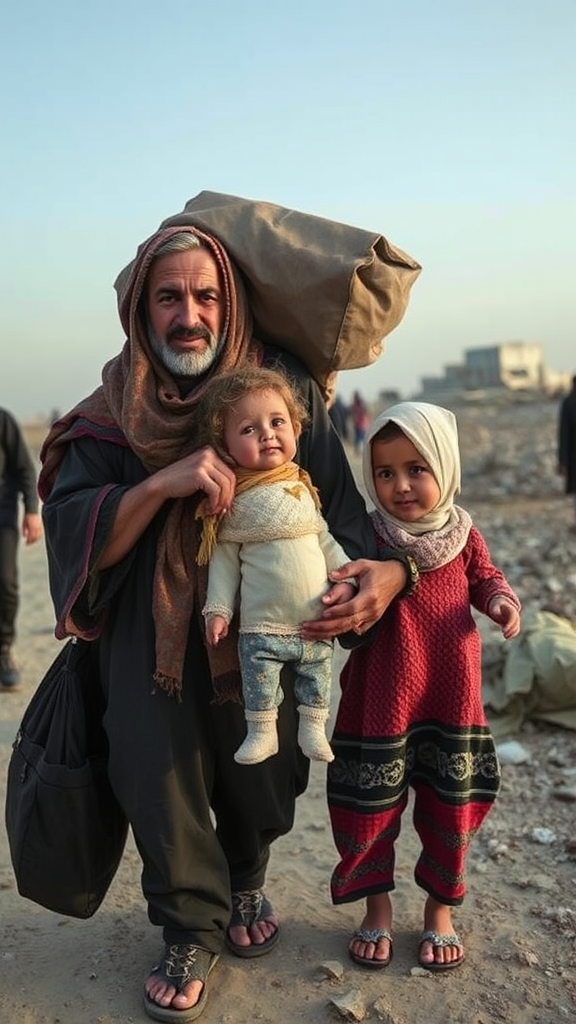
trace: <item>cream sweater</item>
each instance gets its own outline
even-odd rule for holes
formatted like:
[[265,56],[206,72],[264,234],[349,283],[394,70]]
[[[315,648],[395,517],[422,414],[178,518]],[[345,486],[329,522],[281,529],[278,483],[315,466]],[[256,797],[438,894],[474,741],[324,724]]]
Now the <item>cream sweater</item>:
[[328,572],[351,560],[329,532],[326,522],[316,508],[309,490],[301,483],[288,484],[283,482],[255,486],[235,498],[232,508],[219,527],[217,545],[210,561],[207,600],[202,612],[206,618],[221,614],[229,623],[235,610],[240,612],[240,632],[286,635],[297,633],[303,621],[317,618],[322,608],[320,597],[329,590]]

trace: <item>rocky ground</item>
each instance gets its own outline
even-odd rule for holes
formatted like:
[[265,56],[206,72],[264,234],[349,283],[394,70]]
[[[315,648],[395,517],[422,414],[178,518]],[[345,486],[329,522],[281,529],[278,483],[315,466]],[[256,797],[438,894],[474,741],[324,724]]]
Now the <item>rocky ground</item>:
[[[283,922],[282,943],[265,959],[243,962],[225,953],[211,979],[208,1005],[201,1019],[208,1024],[322,1024],[343,1019],[402,1024],[570,1024],[576,1020],[576,732],[529,720],[511,740],[519,757],[504,764],[501,794],[469,854],[468,898],[454,917],[468,952],[465,964],[456,971],[436,976],[416,968],[417,940],[422,924],[422,896],[411,879],[417,847],[408,814],[399,840],[393,961],[385,971],[371,973],[351,965],[346,953],[347,941],[363,915],[358,905],[332,907],[327,882],[336,859],[325,807],[325,766],[313,764],[309,789],[299,800],[294,830],[274,844],[266,887]],[[0,1021],[41,1024],[121,1024],[146,1020],[141,1005],[141,980],[160,950],[160,938],[147,922],[139,885],[139,859],[131,841],[104,905],[88,923],[63,919],[21,899],[15,890],[5,835],[0,832]],[[574,624],[576,616],[576,538],[572,500],[565,498],[556,470],[556,403],[469,405],[457,407],[463,459],[463,491],[459,502],[468,508],[523,602],[526,613],[551,608]],[[23,671],[22,692],[0,698],[0,774],[2,781],[19,719],[41,674],[54,655],[53,617],[48,596],[44,553],[40,545],[22,553],[23,599],[18,652]],[[488,654],[498,631],[489,625],[482,628]]]

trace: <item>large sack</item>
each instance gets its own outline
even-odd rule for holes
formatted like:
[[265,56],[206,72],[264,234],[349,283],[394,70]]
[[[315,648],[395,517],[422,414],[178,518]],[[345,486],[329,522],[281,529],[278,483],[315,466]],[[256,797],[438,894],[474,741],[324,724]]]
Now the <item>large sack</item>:
[[369,366],[383,353],[383,339],[400,323],[407,306],[411,287],[422,267],[379,234],[271,204],[205,190],[187,202],[183,211],[165,220],[160,227],[191,225],[217,237],[245,277],[258,338],[273,342],[300,357],[328,396],[333,388],[336,371]]
[[526,614],[523,619],[521,632],[515,639],[499,646],[503,658],[499,665],[495,662],[489,671],[483,664],[483,699],[492,731],[498,737],[519,732],[526,721],[537,720],[568,729],[576,730],[576,630],[571,622],[551,612],[539,611]]

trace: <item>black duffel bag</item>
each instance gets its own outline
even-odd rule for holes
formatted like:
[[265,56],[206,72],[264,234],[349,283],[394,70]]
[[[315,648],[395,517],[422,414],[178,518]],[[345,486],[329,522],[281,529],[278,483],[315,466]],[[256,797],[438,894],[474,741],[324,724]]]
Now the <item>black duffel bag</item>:
[[19,894],[57,913],[78,918],[87,918],[93,915],[102,902],[120,863],[127,836],[127,821],[112,791],[107,772],[108,753],[107,738],[102,724],[104,698],[99,679],[97,644],[73,638],[61,649],[37,688],[25,712],[14,743],[8,769],[5,819],[12,863]]

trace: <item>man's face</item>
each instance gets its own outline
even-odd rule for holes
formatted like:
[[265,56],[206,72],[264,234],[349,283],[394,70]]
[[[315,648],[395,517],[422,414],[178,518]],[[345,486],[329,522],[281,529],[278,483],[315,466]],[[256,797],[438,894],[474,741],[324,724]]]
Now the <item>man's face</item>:
[[203,248],[166,254],[153,261],[147,281],[146,298],[151,346],[166,368],[176,376],[196,376],[203,373],[211,366],[222,344],[221,334],[224,321],[224,299],[217,264],[211,253]]

